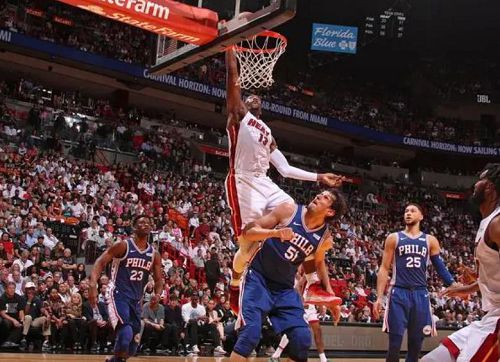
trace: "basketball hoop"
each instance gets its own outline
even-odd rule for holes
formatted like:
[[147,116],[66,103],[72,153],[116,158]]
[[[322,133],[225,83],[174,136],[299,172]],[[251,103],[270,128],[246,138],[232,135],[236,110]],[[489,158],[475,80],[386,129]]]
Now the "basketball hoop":
[[269,87],[274,83],[273,72],[275,65],[280,56],[285,52],[287,44],[287,38],[280,34],[272,31],[265,31],[245,40],[239,44],[232,47],[238,60],[240,67],[240,73],[238,83],[242,89],[258,88],[263,87]]

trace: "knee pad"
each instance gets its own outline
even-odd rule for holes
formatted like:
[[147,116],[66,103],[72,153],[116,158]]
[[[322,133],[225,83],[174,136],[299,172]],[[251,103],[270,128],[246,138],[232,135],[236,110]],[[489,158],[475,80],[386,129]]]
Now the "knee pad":
[[132,327],[129,325],[123,325],[118,331],[116,337],[116,339],[114,351],[118,353],[119,352],[124,352],[128,353],[130,344],[133,338],[133,334]]
[[312,338],[310,330],[308,327],[297,327],[285,331],[284,333],[288,336],[289,342],[288,347],[288,351],[290,358],[294,360],[299,362],[303,361],[307,361],[308,356],[308,352],[311,345],[311,338]]
[[235,352],[244,357],[249,357],[253,350],[255,349],[259,342],[261,337],[261,325],[251,325],[247,324],[239,330],[238,338],[234,350]]

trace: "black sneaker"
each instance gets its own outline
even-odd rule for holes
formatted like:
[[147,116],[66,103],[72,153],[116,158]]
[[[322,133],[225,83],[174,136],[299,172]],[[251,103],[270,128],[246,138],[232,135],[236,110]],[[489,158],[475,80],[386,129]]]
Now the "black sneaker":
[[171,351],[168,349],[157,349],[156,352],[156,354],[167,356],[171,354]]
[[20,350],[24,350],[22,351],[26,350],[27,346],[27,342],[25,338],[23,338],[20,342],[19,346]]
[[19,347],[19,344],[14,343],[10,341],[5,341],[0,347],[3,348],[12,348]]
[[48,342],[47,340],[43,342],[42,347],[42,351],[47,352],[51,350],[52,348],[52,347],[49,342],[49,340]]

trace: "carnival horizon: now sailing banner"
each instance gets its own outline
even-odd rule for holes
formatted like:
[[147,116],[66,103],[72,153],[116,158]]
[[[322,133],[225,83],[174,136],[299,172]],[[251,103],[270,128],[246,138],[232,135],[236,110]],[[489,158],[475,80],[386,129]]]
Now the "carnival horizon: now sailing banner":
[[218,36],[218,13],[207,9],[191,6],[170,0],[57,0],[59,1],[97,14],[121,22],[174,39],[187,43],[198,45],[206,44]]

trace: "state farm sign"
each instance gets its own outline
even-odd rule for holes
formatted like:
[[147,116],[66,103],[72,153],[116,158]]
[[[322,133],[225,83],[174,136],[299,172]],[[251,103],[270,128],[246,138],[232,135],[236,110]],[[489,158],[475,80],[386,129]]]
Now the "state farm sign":
[[218,37],[218,14],[210,10],[191,6],[170,0],[58,0],[58,1],[90,11],[102,16],[128,24],[149,31],[184,42],[192,44],[201,45],[205,44]]

